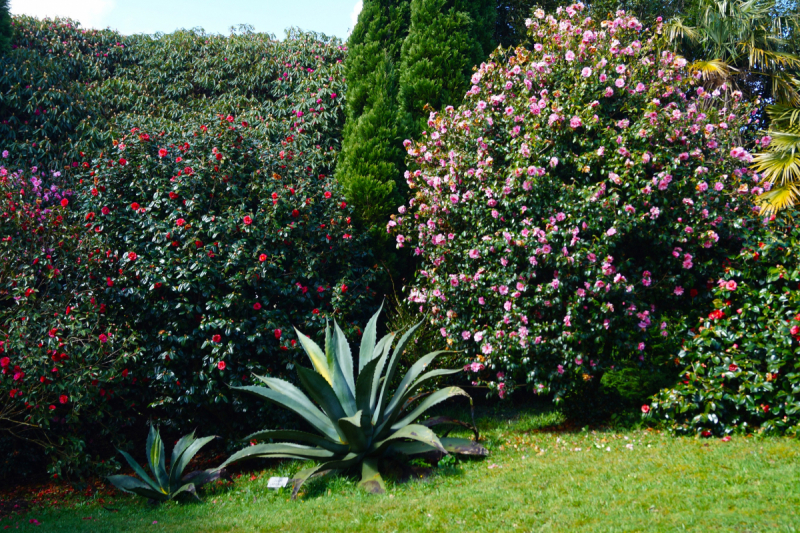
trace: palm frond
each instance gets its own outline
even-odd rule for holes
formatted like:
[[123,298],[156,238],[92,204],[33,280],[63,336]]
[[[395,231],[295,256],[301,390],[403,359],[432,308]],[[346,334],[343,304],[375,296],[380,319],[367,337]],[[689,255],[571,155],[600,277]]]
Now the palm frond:
[[766,112],[770,120],[772,129],[788,129],[793,127],[800,126],[800,106],[793,106],[779,103],[766,106]]
[[783,104],[796,107],[800,107],[800,91],[797,90],[800,88],[800,81],[790,73],[782,70],[775,73],[769,76],[772,82],[772,93],[775,100],[778,104]]
[[682,40],[686,40],[693,43],[699,42],[701,35],[697,29],[684,23],[684,18],[676,17],[667,22],[665,25],[666,35],[669,41],[673,42]]
[[800,133],[776,132],[769,132],[772,137],[769,151],[755,154],[753,158],[753,169],[761,173],[766,181],[782,186],[788,183],[800,183],[800,154],[798,150],[800,146]]
[[709,80],[714,79],[722,81],[727,80],[736,69],[727,64],[726,62],[720,59],[715,59],[711,60],[700,60],[696,61],[690,65],[689,70],[692,72],[700,72],[703,80]]
[[761,209],[761,213],[768,216],[773,214],[778,211],[794,206],[800,201],[800,187],[794,183],[786,183],[788,184],[773,189],[763,194],[758,197],[758,202]]

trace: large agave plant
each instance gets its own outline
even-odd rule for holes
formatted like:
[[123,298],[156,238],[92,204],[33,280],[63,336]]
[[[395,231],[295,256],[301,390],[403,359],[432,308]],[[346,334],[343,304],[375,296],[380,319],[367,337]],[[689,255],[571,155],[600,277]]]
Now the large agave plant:
[[151,426],[146,445],[146,451],[150,469],[155,478],[155,482],[136,461],[125,451],[119,450],[141,479],[132,476],[120,475],[109,476],[108,480],[116,487],[127,492],[131,492],[157,502],[170,500],[183,493],[191,494],[197,498],[196,487],[220,476],[221,469],[199,471],[183,476],[183,471],[198,451],[216,437],[194,438],[194,432],[181,438],[174,447],[168,472],[165,466],[165,454],[163,442],[157,429]]
[[[342,331],[334,321],[333,332],[327,327],[324,351],[308,337],[296,331],[302,345],[313,365],[314,371],[297,366],[299,379],[307,395],[291,383],[277,378],[255,376],[267,386],[245,386],[236,388],[259,396],[293,411],[304,418],[318,433],[277,429],[258,431],[244,440],[268,440],[273,442],[252,445],[232,455],[222,466],[248,458],[288,458],[317,461],[318,465],[299,472],[294,479],[294,498],[304,482],[314,475],[361,466],[361,486],[373,493],[385,492],[384,483],[378,469],[378,459],[390,453],[420,454],[434,451],[486,455],[486,449],[469,439],[453,438],[439,438],[428,426],[414,422],[433,406],[453,396],[469,396],[460,387],[447,387],[420,398],[414,397],[423,384],[436,377],[453,374],[461,370],[425,370],[442,351],[430,353],[420,359],[410,368],[393,393],[390,389],[400,357],[409,341],[421,323],[409,328],[392,350],[396,334],[390,333],[376,342],[376,327],[380,309],[371,319],[364,330],[356,375],[351,351]],[[435,418],[429,425],[449,421]]]

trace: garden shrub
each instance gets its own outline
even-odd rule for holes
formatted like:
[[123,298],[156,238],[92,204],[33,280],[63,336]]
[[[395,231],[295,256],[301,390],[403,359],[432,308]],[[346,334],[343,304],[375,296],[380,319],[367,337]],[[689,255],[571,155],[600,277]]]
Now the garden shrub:
[[714,284],[713,300],[684,340],[676,361],[685,367],[681,379],[674,387],[662,390],[643,410],[651,417],[668,422],[677,432],[721,435],[737,431],[761,431],[767,433],[796,433],[800,424],[800,361],[800,227],[795,213],[781,212],[773,223],[763,226],[756,221],[745,233],[745,245],[739,254],[732,257]]
[[596,21],[584,16],[582,3],[558,10],[558,18],[539,12],[528,22],[531,47],[497,52],[475,72],[463,105],[430,115],[428,132],[418,140],[405,142],[413,169],[406,176],[414,197],[389,222],[387,230],[422,262],[417,277],[406,289],[409,303],[426,314],[447,341],[462,350],[474,377],[503,396],[517,384],[560,398],[580,382],[602,379],[603,372],[628,365],[662,364],[677,352],[684,323],[694,323],[721,273],[725,258],[741,246],[738,233],[759,189],[746,165],[750,159],[741,134],[751,122],[752,107],[728,86],[709,94],[685,67],[686,61],[660,48],[660,21],[652,32],[622,11],[612,20]]
[[97,268],[106,261],[104,244],[100,235],[86,232],[74,213],[75,195],[52,182],[60,177],[37,169],[11,171],[0,165],[0,236],[0,394],[4,398],[0,410],[0,433],[7,443],[16,441],[18,447],[10,446],[16,455],[31,444],[49,458],[51,471],[81,471],[90,459],[87,444],[94,438],[116,440],[132,414],[141,410],[139,395],[133,394],[137,382],[131,371],[138,366],[136,333],[110,321],[104,295],[111,290]]
[[[230,395],[228,385],[246,383],[252,373],[291,377],[298,348],[288,340],[293,326],[315,334],[324,328],[324,318],[335,317],[348,333],[358,332],[378,303],[374,297],[371,240],[351,227],[352,212],[333,176],[344,119],[344,48],[338,39],[290,29],[284,41],[243,28],[229,37],[192,30],[167,35],[123,37],[112,31],[85,30],[70,21],[15,17],[15,48],[1,60],[6,74],[0,87],[7,96],[0,105],[0,131],[8,148],[2,235],[15,237],[4,243],[0,325],[10,359],[1,394],[17,389],[14,398],[36,415],[38,438],[59,450],[52,470],[84,472],[89,454],[113,455],[113,448],[98,449],[97,441],[124,448],[127,428],[144,428],[147,419],[158,421],[169,435],[197,428],[226,437],[243,435],[245,423],[268,414],[258,403]],[[32,184],[23,196],[19,180],[30,182],[32,172],[42,181],[38,207]],[[23,210],[43,219],[44,234],[19,214]],[[37,289],[30,298],[13,303],[21,287]],[[50,352],[59,345],[69,359],[55,363]],[[24,386],[15,386],[16,364],[25,376]],[[49,279],[42,264],[51,265],[60,275]],[[59,204],[61,191],[70,194],[66,208]],[[272,422],[292,426],[293,420],[280,417]],[[34,386],[43,375],[50,388]],[[42,79],[32,87],[25,79]]]
[[349,326],[371,299],[368,239],[353,232],[349,209],[331,176],[312,173],[308,164],[313,155],[293,151],[293,139],[286,147],[261,144],[248,123],[229,116],[212,117],[208,124],[181,123],[187,131],[164,133],[135,128],[120,139],[112,154],[92,160],[92,168],[78,185],[76,203],[86,224],[85,234],[102,233],[109,256],[105,270],[97,274],[115,283],[103,300],[110,312],[141,336],[139,350],[142,360],[134,372],[149,381],[154,404],[165,405],[164,416],[185,429],[201,420],[221,427],[221,432],[240,431],[234,412],[248,408],[229,394],[228,386],[248,383],[252,374],[290,375],[300,347],[290,340],[293,327],[319,332],[330,316]]

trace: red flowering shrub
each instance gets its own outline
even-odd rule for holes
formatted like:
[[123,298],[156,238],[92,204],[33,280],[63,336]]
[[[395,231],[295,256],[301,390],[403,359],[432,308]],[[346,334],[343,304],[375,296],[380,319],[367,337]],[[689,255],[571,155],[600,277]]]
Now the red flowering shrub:
[[664,389],[651,403],[650,416],[668,422],[677,432],[721,435],[737,431],[760,431],[770,433],[797,432],[800,427],[800,375],[797,370],[800,351],[800,227],[797,223],[799,213],[780,212],[777,220],[765,228],[756,222],[745,233],[745,247],[733,258],[713,287],[713,310],[697,322],[684,340],[677,362],[685,366],[680,382],[671,389]]
[[[298,329],[322,330],[325,318],[334,317],[346,324],[358,317],[371,299],[368,242],[364,236],[353,235],[349,211],[334,180],[312,158],[322,155],[310,143],[317,132],[287,126],[283,143],[265,144],[261,133],[239,117],[210,115],[208,123],[184,123],[170,130],[134,128],[120,138],[111,155],[94,159],[72,199],[83,221],[82,235],[100,236],[109,254],[109,270],[97,275],[110,277],[103,301],[117,322],[140,335],[140,360],[134,371],[138,377],[148,379],[148,397],[160,416],[185,429],[202,421],[205,427],[221,422],[214,432],[238,431],[236,412],[253,416],[254,407],[238,395],[230,395],[228,385],[248,384],[252,375],[289,374],[301,351],[284,331]],[[325,198],[324,191],[335,191],[334,197]],[[117,163],[123,153],[127,165]]]
[[12,172],[0,165],[0,340],[0,439],[14,438],[34,444],[49,458],[51,471],[81,469],[87,462],[86,436],[118,442],[119,431],[130,414],[141,408],[138,396],[129,394],[137,381],[128,376],[128,369],[137,365],[135,332],[119,327],[112,321],[106,304],[108,251],[100,235],[85,232],[80,220],[73,215],[73,192],[57,187],[58,177],[38,170]]
[[407,295],[409,303],[428,315],[443,337],[463,350],[477,381],[487,384],[502,396],[517,383],[560,397],[578,383],[599,381],[604,372],[618,365],[658,361],[676,352],[683,323],[696,321],[699,306],[710,300],[707,283],[720,277],[725,257],[739,246],[738,229],[750,210],[754,183],[739,136],[750,121],[751,106],[740,101],[741,93],[727,89],[709,94],[685,68],[685,61],[657,48],[657,31],[645,30],[635,18],[620,13],[614,20],[598,21],[587,18],[580,3],[559,11],[558,18],[542,15],[528,22],[531,47],[495,53],[474,75],[463,105],[431,116],[423,139],[405,142],[414,170],[406,176],[414,197],[388,224],[398,243],[420,257],[422,266]]
[[[286,334],[277,339],[273,331],[316,330],[332,315],[348,330],[368,315],[373,261],[367,241],[350,228],[350,210],[332,176],[342,125],[344,47],[339,39],[292,30],[283,40],[249,31],[223,36],[183,30],[169,35],[124,37],[112,31],[84,30],[71,21],[16,17],[15,49],[5,55],[0,90],[6,97],[0,107],[0,132],[15,166],[50,163],[64,175],[49,175],[48,182],[76,192],[64,207],[51,198],[46,205],[61,210],[60,237],[50,236],[51,262],[61,273],[56,284],[41,277],[14,240],[3,253],[5,301],[1,326],[17,328],[23,316],[29,336],[17,337],[10,366],[39,362],[38,342],[43,342],[42,357],[61,341],[72,362],[94,372],[103,365],[95,390],[83,378],[52,380],[58,394],[31,401],[59,423],[53,425],[76,437],[76,445],[91,448],[88,438],[97,434],[90,421],[107,419],[118,429],[122,426],[81,395],[110,390],[117,417],[155,418],[189,432],[201,420],[209,433],[241,435],[240,421],[263,407],[229,395],[227,385],[248,380],[251,374],[291,374],[297,350]],[[82,301],[81,313],[97,312],[97,319],[79,318],[86,327],[63,338],[64,309],[73,301]],[[33,281],[50,284],[21,304],[12,304],[18,286],[33,287]],[[13,278],[22,264],[32,272],[28,286]],[[116,401],[135,383],[136,390],[130,402]],[[52,368],[25,372],[51,380]],[[39,334],[59,327],[58,342]],[[23,351],[19,343],[33,343],[37,350]]]

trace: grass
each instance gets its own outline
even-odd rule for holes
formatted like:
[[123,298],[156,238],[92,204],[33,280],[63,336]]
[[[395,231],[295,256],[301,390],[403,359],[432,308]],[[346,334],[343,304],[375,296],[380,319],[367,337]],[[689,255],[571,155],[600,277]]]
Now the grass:
[[70,508],[41,510],[0,520],[0,527],[31,529],[34,518],[42,530],[56,532],[153,532],[358,531],[381,532],[404,531],[705,531],[800,531],[797,508],[800,500],[800,442],[785,438],[735,437],[731,440],[678,438],[654,430],[568,430],[559,412],[532,408],[519,411],[507,409],[482,413],[477,420],[491,454],[485,460],[469,460],[434,469],[430,477],[405,483],[387,482],[388,494],[374,497],[358,490],[356,477],[336,477],[310,482],[300,500],[291,502],[288,489],[267,489],[268,477],[292,475],[301,465],[285,462],[264,470],[245,473],[233,483],[222,483],[203,491],[203,502],[169,503],[154,507],[137,498],[124,495],[104,505],[92,499],[73,502]]

